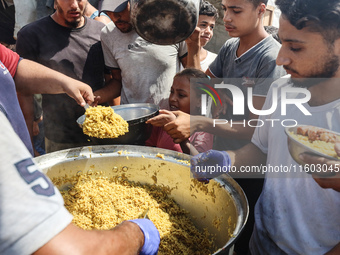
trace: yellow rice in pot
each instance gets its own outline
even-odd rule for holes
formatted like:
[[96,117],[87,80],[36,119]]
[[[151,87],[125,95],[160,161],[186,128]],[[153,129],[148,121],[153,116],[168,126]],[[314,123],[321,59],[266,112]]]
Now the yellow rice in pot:
[[175,255],[184,254],[191,255],[210,254],[213,247],[213,239],[207,230],[199,231],[193,224],[188,216],[188,212],[180,208],[173,199],[168,196],[171,191],[169,188],[155,185],[143,184],[128,181],[124,176],[109,178],[97,172],[90,174],[81,174],[77,176],[69,177],[59,177],[52,180],[56,186],[60,186],[66,183],[71,183],[72,187],[66,191],[61,191],[65,202],[66,207],[74,217],[73,222],[78,226],[84,229],[111,229],[123,221],[138,218],[149,207],[148,217],[155,225],[159,231],[161,239],[159,251],[159,255]]

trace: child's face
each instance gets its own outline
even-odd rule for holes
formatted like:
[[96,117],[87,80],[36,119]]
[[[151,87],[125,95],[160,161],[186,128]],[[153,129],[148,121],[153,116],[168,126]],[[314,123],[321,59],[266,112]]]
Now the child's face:
[[253,4],[246,0],[222,0],[221,4],[224,12],[223,19],[224,25],[226,30],[231,37],[240,37],[245,36],[252,33],[260,24],[262,15],[265,10],[265,6],[266,5],[262,4],[255,8]]
[[190,113],[190,82],[187,76],[180,76],[174,78],[170,93],[169,100],[170,110],[180,110],[186,113]]
[[212,16],[203,15],[199,15],[198,23],[198,27],[201,29],[200,38],[200,43],[203,48],[209,41],[210,41],[213,36],[213,30],[215,26],[215,22],[216,22],[215,18]]

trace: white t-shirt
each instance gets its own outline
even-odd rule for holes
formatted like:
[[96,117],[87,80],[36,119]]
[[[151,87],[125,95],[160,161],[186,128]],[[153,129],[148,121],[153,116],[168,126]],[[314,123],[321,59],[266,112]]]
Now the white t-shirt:
[[[279,88],[278,95],[278,105],[276,111],[270,115],[260,117],[264,122],[264,126],[256,128],[252,141],[263,152],[267,154],[267,165],[276,167],[285,166],[291,169],[290,173],[267,173],[262,193],[255,207],[255,227],[250,246],[252,254],[324,254],[336,245],[340,240],[340,193],[330,189],[322,189],[309,174],[299,170],[299,166],[290,155],[287,144],[287,137],[284,132],[284,127],[280,124],[282,120],[293,119],[300,124],[313,125],[340,132],[340,99],[321,106],[311,107],[307,104],[302,104],[312,115],[307,117],[293,104],[287,106],[287,116],[281,116],[281,88],[291,86],[288,81],[288,75],[272,84],[264,105],[263,109],[269,109],[272,105],[272,94],[273,88]],[[290,93],[289,98],[305,97],[302,94]],[[272,128],[272,122],[264,119],[278,119]],[[292,125],[293,121],[284,121],[285,125]]]
[[214,61],[217,56],[217,54],[209,51],[207,51],[207,55],[205,59],[200,62],[201,68],[204,72],[208,69],[209,65]]
[[15,133],[4,114],[0,110],[0,127],[1,131],[0,142],[0,200],[1,204],[0,209],[0,219],[1,223],[0,232],[0,254],[4,255],[23,254],[31,254],[36,251],[64,229],[72,220],[72,215],[65,209],[63,199],[58,190],[53,185],[49,179],[39,170],[32,160],[32,158],[26,147]]
[[142,38],[133,30],[128,33],[123,33],[115,27],[114,23],[110,22],[107,26],[102,29],[101,38],[105,61],[105,65],[111,69],[120,69],[122,78],[121,104],[140,103],[151,103],[158,104],[163,99],[168,99],[174,76],[179,70],[181,58],[186,56],[187,52],[187,48],[185,42],[173,45],[158,45],[148,42]]

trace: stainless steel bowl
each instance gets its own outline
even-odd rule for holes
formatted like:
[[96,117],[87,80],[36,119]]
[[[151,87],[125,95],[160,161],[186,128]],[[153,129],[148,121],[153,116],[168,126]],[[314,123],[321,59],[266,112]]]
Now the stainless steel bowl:
[[[129,132],[123,135],[116,138],[105,138],[103,139],[89,136],[89,139],[96,144],[100,145],[111,144],[119,144],[140,145],[144,145],[146,140],[150,137],[152,129],[151,125],[145,123],[145,121],[159,114],[159,106],[154,104],[140,103],[134,104],[127,104],[110,107],[125,120],[128,122],[129,128]],[[82,115],[76,120],[81,128],[85,120],[85,115]]]
[[[299,157],[299,155],[303,153],[307,153],[312,155],[334,160],[338,160],[340,159],[325,154],[310,147],[302,143],[294,138],[291,134],[291,132],[296,135],[298,127],[311,126],[309,125],[298,125],[294,127],[287,127],[285,128],[285,132],[288,138],[288,148],[291,155],[296,162],[301,165],[305,165],[305,164]],[[340,133],[337,133],[333,131],[322,128],[319,129],[323,129],[326,131],[337,135],[340,136]]]
[[[101,171],[108,176],[115,176],[124,174],[129,180],[137,182],[167,186],[171,188],[171,195],[180,206],[188,211],[195,225],[200,229],[207,228],[210,233],[216,236],[215,244],[218,251],[212,251],[213,254],[227,254],[241,232],[247,220],[249,211],[247,199],[243,191],[236,181],[229,176],[224,174],[213,180],[207,185],[200,183],[194,182],[190,175],[190,169],[187,163],[191,158],[189,155],[163,149],[142,146],[120,145],[109,145],[103,146],[82,147],[54,152],[35,158],[35,160],[41,168],[50,178],[68,175],[74,175],[79,171],[85,173],[89,171]],[[157,155],[158,153],[163,154],[164,160]],[[213,222],[220,222],[217,227]]]

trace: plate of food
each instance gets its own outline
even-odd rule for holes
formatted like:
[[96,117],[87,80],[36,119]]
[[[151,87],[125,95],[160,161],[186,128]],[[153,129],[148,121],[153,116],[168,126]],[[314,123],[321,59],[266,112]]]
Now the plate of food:
[[302,165],[306,164],[298,157],[302,153],[307,153],[316,156],[323,157],[329,159],[340,161],[340,158],[337,154],[335,150],[335,142],[340,140],[340,133],[335,132],[330,130],[319,127],[308,125],[298,125],[294,127],[289,127],[285,128],[285,132],[288,138],[288,148],[291,155],[296,162]]

